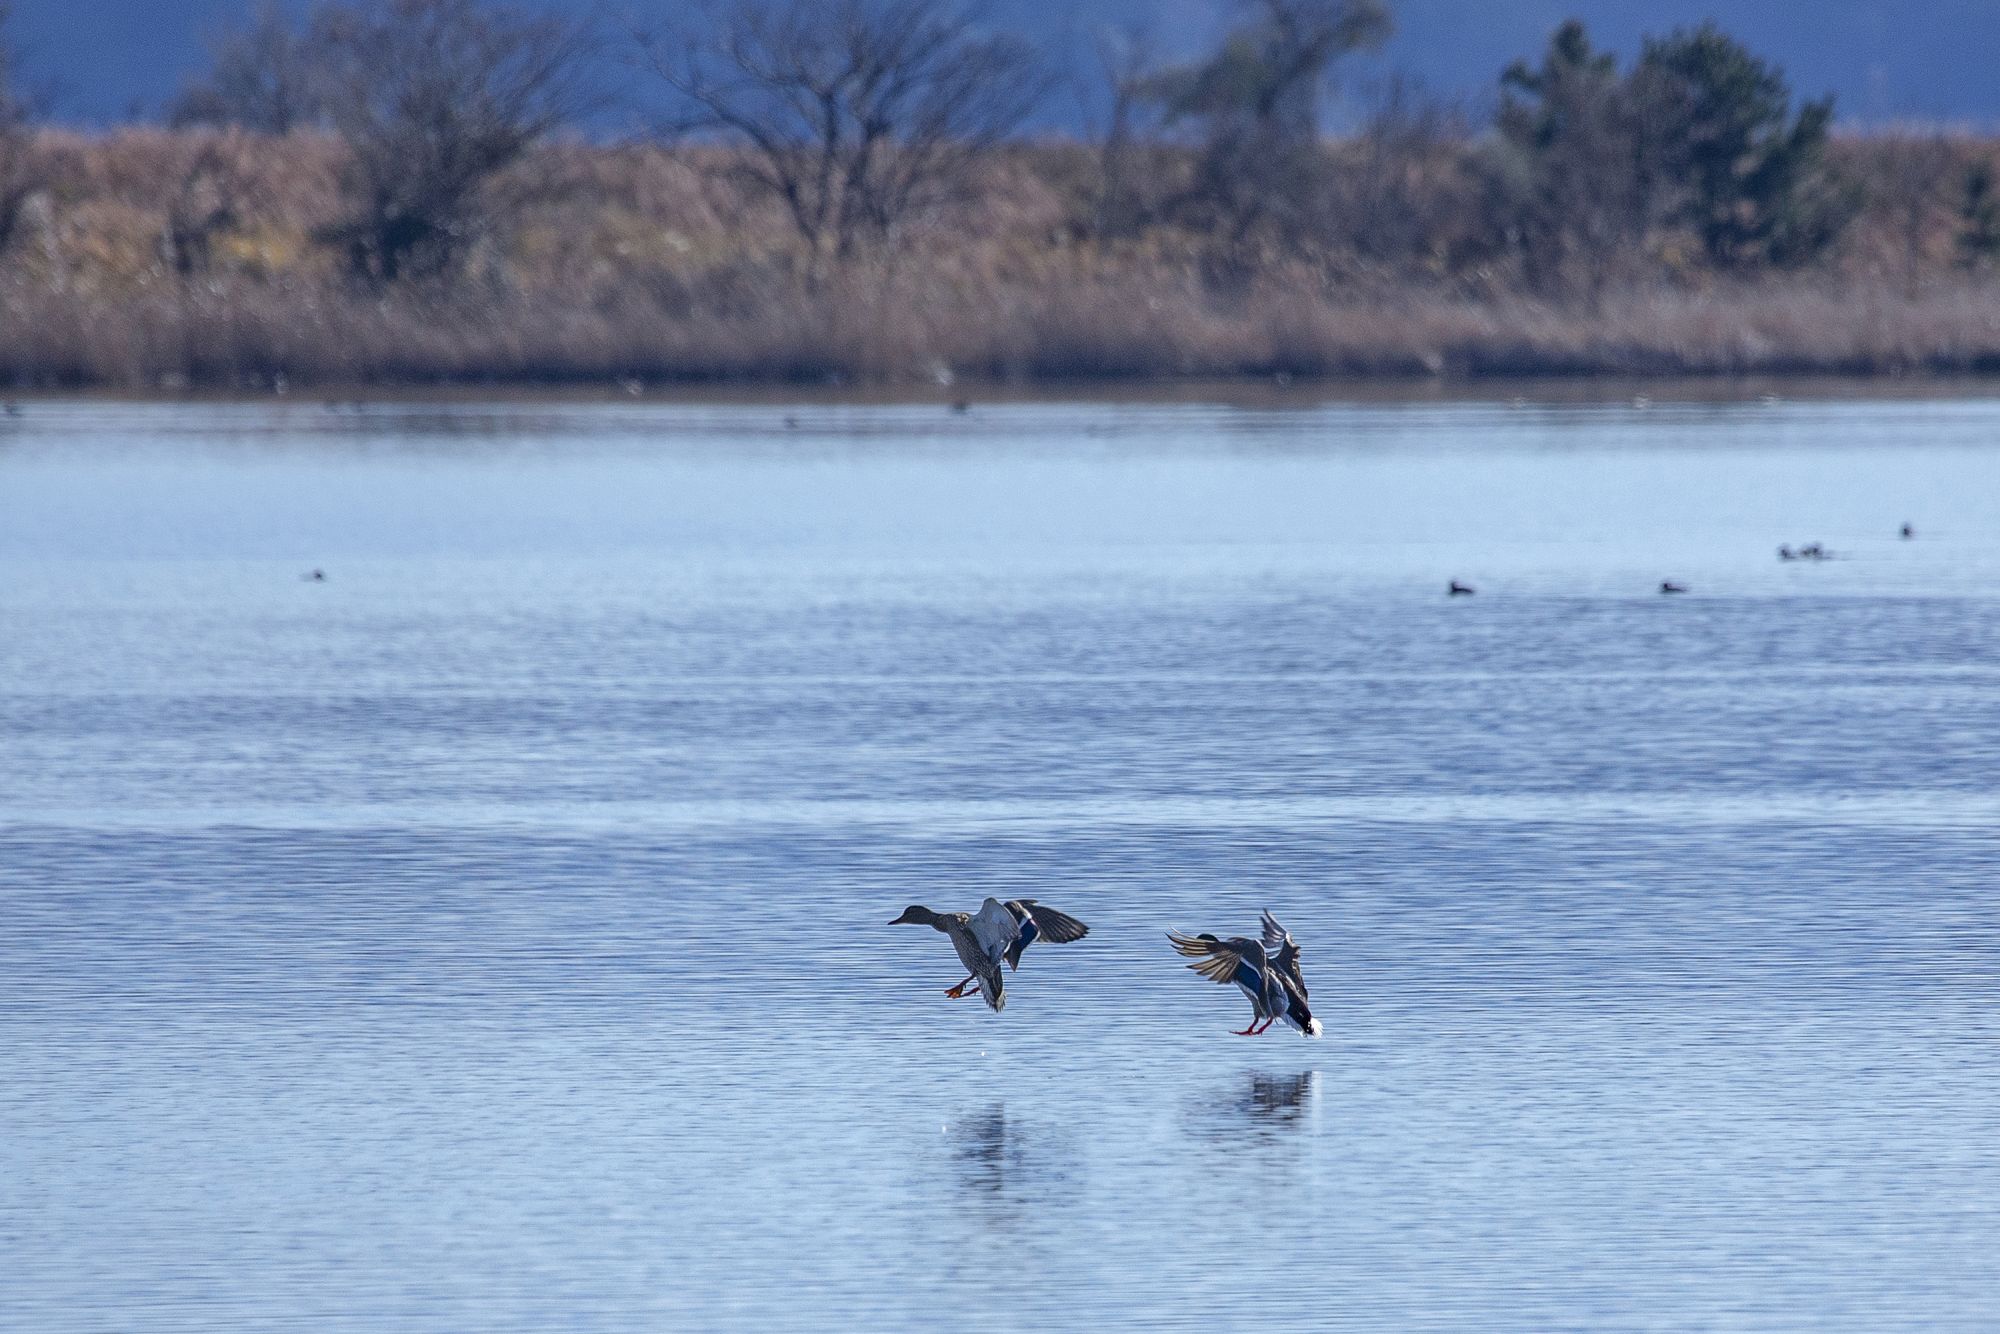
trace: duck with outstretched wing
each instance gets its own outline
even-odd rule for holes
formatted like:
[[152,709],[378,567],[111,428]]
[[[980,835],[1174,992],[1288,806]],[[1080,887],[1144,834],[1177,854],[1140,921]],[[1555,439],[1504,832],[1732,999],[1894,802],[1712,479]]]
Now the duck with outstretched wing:
[[1246,1029],[1233,1031],[1238,1035],[1254,1035],[1262,1032],[1287,1012],[1290,992],[1259,941],[1241,937],[1222,939],[1206,932],[1193,936],[1169,931],[1169,940],[1181,955],[1198,960],[1187,967],[1216,983],[1237,986],[1253,1005],[1253,1017]]
[[[1023,953],[1028,946],[1038,940],[1046,940],[1053,944],[1069,943],[1088,935],[1088,926],[1076,918],[1030,899],[1004,901],[1003,906],[1014,920],[1019,932],[1003,957],[1011,970],[1017,970]],[[968,994],[980,994],[981,988],[966,989],[977,980],[969,976],[945,993],[955,998]]]
[[978,991],[992,1010],[999,1012],[1005,1006],[1004,977],[1000,965],[1020,937],[1021,927],[1005,905],[989,896],[975,915],[961,912],[939,913],[920,905],[912,905],[889,924],[927,924],[949,937],[962,964],[979,984]]

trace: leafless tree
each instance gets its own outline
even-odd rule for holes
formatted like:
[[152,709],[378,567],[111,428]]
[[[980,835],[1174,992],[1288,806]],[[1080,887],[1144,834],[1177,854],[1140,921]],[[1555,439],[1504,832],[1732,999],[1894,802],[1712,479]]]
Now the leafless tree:
[[1471,137],[1467,117],[1457,106],[1430,97],[1406,78],[1393,76],[1375,95],[1374,104],[1356,134],[1344,146],[1335,182],[1336,226],[1359,257],[1374,264],[1405,268],[1436,263],[1462,244],[1463,220],[1475,207],[1468,196],[1474,188],[1465,171],[1466,145]]
[[465,0],[364,0],[320,8],[306,36],[326,117],[350,148],[349,189],[356,205],[353,216],[331,233],[345,247],[353,272],[380,280],[447,274],[466,247],[490,222],[488,190],[493,180],[539,140],[583,111],[591,100],[585,70],[594,42],[587,26]]
[[186,88],[168,111],[173,125],[232,125],[260,133],[282,135],[320,120],[322,104],[315,78],[314,62],[306,43],[277,0],[263,0],[246,27],[212,41],[213,66],[205,79]]
[[176,186],[167,203],[167,218],[159,240],[162,261],[183,276],[209,270],[217,238],[243,224],[245,216],[267,201],[252,167],[253,159],[241,129],[199,132]]
[[1320,138],[1320,100],[1333,67],[1346,55],[1381,43],[1392,27],[1383,0],[1244,0],[1245,22],[1229,33],[1218,50],[1196,63],[1160,71],[1144,91],[1163,107],[1168,121],[1198,125],[1202,140],[1196,183],[1188,202],[1220,226],[1232,243],[1240,245],[1254,230],[1267,225],[1290,237],[1309,223],[1324,160]]
[[1147,159],[1160,153],[1161,108],[1150,92],[1161,69],[1154,37],[1148,28],[1101,32],[1095,43],[1097,73],[1107,96],[1101,132],[1097,137],[1098,177],[1090,227],[1099,237],[1136,233],[1148,220],[1161,193],[1157,180],[1148,180]]
[[37,141],[34,125],[38,108],[36,99],[20,85],[16,54],[5,33],[11,7],[7,0],[0,0],[0,254],[4,254],[19,230],[28,201],[47,184],[48,163]]
[[702,26],[641,35],[646,59],[680,104],[672,128],[681,133],[716,136],[741,148],[728,169],[781,203],[809,253],[808,276],[816,278],[825,262],[846,259],[862,244],[965,196],[985,156],[1024,123],[1049,88],[1032,50],[1016,38],[988,32],[971,13],[938,0],[737,0]]

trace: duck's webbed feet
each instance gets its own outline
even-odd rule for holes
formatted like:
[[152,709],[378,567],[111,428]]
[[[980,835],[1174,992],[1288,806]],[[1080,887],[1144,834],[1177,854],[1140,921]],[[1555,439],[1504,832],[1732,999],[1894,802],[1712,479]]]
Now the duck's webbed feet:
[[974,983],[974,976],[969,975],[963,981],[951,988],[945,993],[948,998],[959,998],[969,995],[979,995],[979,988]]
[[1259,1031],[1256,1027],[1256,1020],[1253,1018],[1251,1026],[1243,1030],[1231,1030],[1232,1034],[1244,1036],[1254,1035]]

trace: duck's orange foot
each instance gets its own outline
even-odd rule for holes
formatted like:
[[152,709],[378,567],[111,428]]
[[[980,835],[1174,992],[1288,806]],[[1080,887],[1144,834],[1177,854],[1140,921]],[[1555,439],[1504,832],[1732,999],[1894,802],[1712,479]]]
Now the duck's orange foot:
[[948,989],[945,994],[949,998],[960,998],[965,994],[964,989],[964,985],[960,984]]

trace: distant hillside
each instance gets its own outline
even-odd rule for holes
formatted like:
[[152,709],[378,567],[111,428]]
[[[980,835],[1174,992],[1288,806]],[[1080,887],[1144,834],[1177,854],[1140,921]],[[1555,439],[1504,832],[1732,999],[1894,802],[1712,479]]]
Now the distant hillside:
[[[1783,65],[1802,94],[1836,93],[1844,120],[1866,123],[1905,118],[2000,123],[2000,84],[1992,65],[2000,46],[2000,4],[1985,0],[1828,0],[1529,0],[1398,0],[1399,35],[1384,54],[1352,68],[1349,83],[1357,93],[1392,70],[1413,75],[1435,94],[1477,102],[1491,96],[1497,72],[1512,59],[1533,54],[1561,19],[1583,17],[1600,43],[1630,53],[1642,35],[1711,17],[1751,47]],[[31,79],[56,86],[63,119],[99,124],[155,111],[205,59],[204,34],[226,27],[250,8],[249,0],[15,0],[13,31]],[[1046,0],[997,0],[989,7],[999,22],[1043,41],[1053,52],[1087,69],[1092,30],[1146,22],[1164,47],[1192,49],[1210,37],[1230,8],[1225,0],[1078,0],[1058,26],[1051,27]],[[1056,124],[1076,122],[1075,96],[1057,99],[1050,113]],[[550,8],[587,12],[605,9],[597,0],[541,0]],[[610,4],[611,12],[647,12],[647,3]]]

